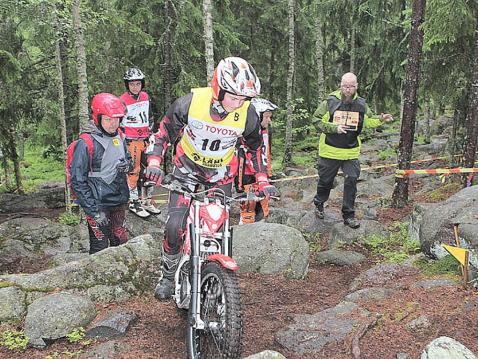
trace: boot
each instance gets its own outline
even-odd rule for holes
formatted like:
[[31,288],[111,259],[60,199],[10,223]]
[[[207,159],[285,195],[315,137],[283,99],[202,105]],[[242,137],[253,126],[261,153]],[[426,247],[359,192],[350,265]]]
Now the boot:
[[141,205],[140,201],[138,200],[133,200],[129,205],[129,210],[134,213],[138,216],[142,218],[146,218],[150,216],[150,212],[149,214]]
[[174,292],[174,277],[181,257],[180,253],[171,255],[163,252],[162,259],[162,268],[163,276],[157,285],[155,289],[154,295],[156,299],[163,301],[167,300],[171,298]]
[[161,210],[156,207],[151,199],[146,199],[141,201],[142,207],[145,210],[151,214],[156,215],[161,213]]

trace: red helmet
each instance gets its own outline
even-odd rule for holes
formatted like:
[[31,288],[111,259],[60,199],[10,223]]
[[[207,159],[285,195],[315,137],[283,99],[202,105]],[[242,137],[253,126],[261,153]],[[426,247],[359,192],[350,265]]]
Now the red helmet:
[[95,125],[98,126],[100,122],[100,117],[98,116],[104,115],[115,118],[123,118],[126,114],[125,106],[121,100],[116,96],[109,93],[99,93],[93,97],[91,103],[92,115]]
[[214,98],[222,100],[224,92],[232,93],[233,94],[252,98],[259,95],[261,86],[259,78],[258,78],[254,69],[248,62],[241,58],[237,57],[229,57],[220,61],[214,72],[214,73],[211,83]]

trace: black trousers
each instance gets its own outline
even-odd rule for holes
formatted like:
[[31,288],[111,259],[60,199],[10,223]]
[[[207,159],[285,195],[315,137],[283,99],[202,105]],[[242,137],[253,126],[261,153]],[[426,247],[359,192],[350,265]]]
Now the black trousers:
[[90,247],[89,254],[93,254],[109,247],[110,246],[117,246],[127,242],[128,237],[125,224],[125,214],[126,206],[125,204],[113,207],[105,207],[103,210],[109,220],[108,224],[101,226],[96,222],[94,218],[90,216],[86,216],[89,233],[89,237]]
[[357,182],[360,175],[360,163],[358,159],[344,160],[338,160],[320,157],[319,156],[318,165],[318,170],[319,178],[317,188],[317,193],[314,199],[314,203],[316,206],[324,203],[328,200],[333,184],[334,179],[339,171],[341,168],[345,176],[343,195],[342,213],[343,219],[353,218],[355,214],[354,208],[357,189]]

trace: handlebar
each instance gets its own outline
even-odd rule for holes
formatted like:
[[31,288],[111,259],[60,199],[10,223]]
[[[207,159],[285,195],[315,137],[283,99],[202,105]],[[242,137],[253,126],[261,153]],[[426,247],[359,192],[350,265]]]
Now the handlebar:
[[212,188],[197,192],[192,191],[189,187],[185,186],[179,179],[172,174],[166,175],[161,183],[161,187],[176,192],[189,196],[196,200],[202,200],[207,197],[214,197],[222,199],[222,203],[254,201],[258,202],[266,198],[265,196],[259,196],[253,192],[245,192],[233,197],[231,196],[227,196],[223,189],[217,188]]

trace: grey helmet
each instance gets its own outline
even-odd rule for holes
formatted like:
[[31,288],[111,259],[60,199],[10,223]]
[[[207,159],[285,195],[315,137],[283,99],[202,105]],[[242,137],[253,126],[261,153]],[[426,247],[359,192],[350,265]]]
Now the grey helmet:
[[142,90],[145,86],[145,76],[143,72],[140,69],[136,68],[130,68],[125,72],[123,77],[126,89],[129,90],[128,84],[130,81],[134,81],[138,80],[141,81],[142,85]]

